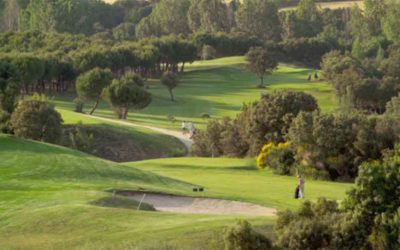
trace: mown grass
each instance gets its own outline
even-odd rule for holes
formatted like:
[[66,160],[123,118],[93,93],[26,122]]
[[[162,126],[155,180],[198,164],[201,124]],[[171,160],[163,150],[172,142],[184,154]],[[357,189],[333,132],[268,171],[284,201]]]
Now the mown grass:
[[[315,71],[311,69],[281,64],[278,70],[266,79],[267,89],[257,89],[258,81],[254,75],[243,69],[244,57],[228,57],[204,62],[199,61],[187,66],[187,72],[181,76],[181,82],[175,91],[177,102],[171,102],[168,91],[155,79],[149,80],[150,90],[153,96],[153,100],[149,107],[143,110],[130,112],[129,120],[138,123],[179,130],[181,120],[193,121],[197,127],[201,127],[208,122],[200,117],[205,112],[213,118],[219,118],[225,116],[235,116],[244,103],[252,102],[259,99],[263,93],[279,90],[291,90],[304,91],[315,96],[323,112],[329,112],[337,108],[337,102],[331,86],[323,81],[307,81],[308,75]],[[64,110],[71,110],[75,107],[72,102],[76,95],[73,92],[56,97],[54,101],[58,108]],[[107,103],[102,102],[95,115],[106,117],[115,118],[115,115]],[[167,116],[173,116],[179,121],[174,123],[168,120]]]
[[[260,170],[256,168],[254,160],[250,159],[218,158],[213,159],[209,158],[177,158],[173,159],[153,160],[140,162],[126,163],[126,164],[143,170],[147,170],[163,176],[170,177],[183,181],[193,183],[205,187],[205,192],[199,194],[209,196],[235,200],[246,201],[280,209],[292,209],[297,207],[303,201],[294,199],[294,190],[297,184],[296,177],[274,175],[270,169]],[[345,196],[346,191],[351,188],[351,184],[312,180],[306,179],[305,193],[308,200],[315,200],[320,197],[324,197],[341,201]]]
[[[146,190],[179,194],[191,194],[192,184],[157,175],[150,172],[101,160],[82,153],[60,147],[36,142],[20,140],[0,134],[0,249],[145,249],[150,246],[156,249],[166,245],[184,249],[206,248],[214,234],[222,231],[225,226],[231,225],[239,218],[247,218],[238,216],[187,215],[141,211],[126,207],[126,200],[114,206],[99,206],[96,201],[112,198],[111,190]],[[249,217],[248,219],[256,225],[272,225],[275,218],[261,218]]]

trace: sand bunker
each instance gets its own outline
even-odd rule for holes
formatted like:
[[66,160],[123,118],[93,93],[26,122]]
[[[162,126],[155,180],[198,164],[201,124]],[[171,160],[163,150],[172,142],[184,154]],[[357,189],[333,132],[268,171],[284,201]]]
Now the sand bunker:
[[[193,214],[207,214],[230,215],[243,215],[266,216],[272,216],[276,214],[276,210],[275,209],[249,203],[234,201],[216,199],[206,198],[196,198],[179,196],[159,194],[146,193],[143,202],[153,205],[156,210],[166,212]],[[138,201],[142,200],[144,193],[131,193],[127,196]]]

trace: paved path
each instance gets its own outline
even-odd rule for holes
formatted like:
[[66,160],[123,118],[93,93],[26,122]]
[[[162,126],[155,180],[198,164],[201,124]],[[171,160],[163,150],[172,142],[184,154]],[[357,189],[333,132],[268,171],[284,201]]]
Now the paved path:
[[185,145],[189,153],[193,142],[189,137],[188,135],[184,135],[180,132],[167,129],[161,128],[145,125],[138,124],[127,121],[113,119],[87,115],[85,114],[81,114],[84,116],[103,121],[110,123],[112,123],[126,126],[144,128],[158,132],[162,134],[169,135],[178,139]]
[[277,213],[276,209],[245,202],[234,201],[218,199],[193,197],[178,196],[163,194],[142,193],[138,192],[139,193],[126,194],[128,198],[133,199],[140,202],[141,201],[145,203],[153,205],[157,211],[190,214],[203,214],[226,215],[236,215],[259,216],[273,216]]

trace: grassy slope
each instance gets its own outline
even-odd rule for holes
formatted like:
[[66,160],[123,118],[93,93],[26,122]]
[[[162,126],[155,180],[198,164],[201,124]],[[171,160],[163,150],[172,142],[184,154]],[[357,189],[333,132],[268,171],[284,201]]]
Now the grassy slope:
[[[205,195],[229,199],[246,201],[273,207],[280,209],[293,208],[299,205],[300,201],[293,199],[294,189],[297,183],[296,177],[292,177],[273,175],[270,170],[258,170],[254,165],[254,160],[248,159],[242,159],[218,158],[214,159],[206,158],[189,158],[180,159],[176,158],[174,159],[154,160],[130,163],[128,165],[145,170],[149,170],[157,174],[170,177],[204,186],[206,189]],[[350,184],[326,182],[327,181],[316,181],[306,179],[306,185],[305,192],[307,199],[315,200],[319,197],[325,197],[340,200],[345,196],[345,192],[352,186]]]
[[97,126],[104,127],[108,129],[114,130],[121,133],[127,133],[136,143],[144,152],[148,152],[148,155],[151,156],[153,152],[158,155],[156,152],[163,152],[163,154],[170,157],[181,156],[185,156],[187,149],[179,139],[173,137],[168,135],[161,134],[152,130],[136,127],[135,128],[131,127],[113,124],[102,121],[74,112],[60,109],[62,110],[58,110],[61,114],[63,118],[65,124],[75,124],[81,122],[84,124]]
[[[207,122],[200,118],[200,113],[207,113],[215,118],[225,116],[234,116],[240,109],[243,103],[258,100],[261,94],[275,90],[286,89],[305,91],[315,96],[324,112],[328,112],[336,109],[336,99],[330,86],[324,81],[307,82],[307,76],[314,70],[305,68],[284,65],[280,65],[279,70],[267,78],[268,89],[260,89],[256,88],[258,81],[253,74],[247,72],[243,69],[244,57],[229,57],[203,62],[196,62],[187,66],[187,72],[182,76],[181,83],[176,90],[177,102],[170,102],[168,91],[155,80],[150,81],[151,91],[153,95],[153,101],[150,106],[141,111],[130,113],[129,121],[174,129],[180,129],[180,122],[172,123],[167,119],[167,115],[173,115],[179,120],[193,120],[198,127]],[[59,109],[72,110],[75,94],[71,93],[57,97],[54,101]],[[106,117],[115,117],[108,105],[103,102],[95,114]]]
[[[191,185],[134,168],[127,167],[98,159],[75,151],[36,142],[19,140],[0,134],[0,249],[128,249],[151,244],[160,245],[163,241],[173,245],[189,245],[208,244],[207,238],[221,228],[234,222],[237,217],[227,216],[185,215],[139,211],[130,209],[101,207],[90,205],[93,201],[112,195],[104,190],[115,189],[126,189],[135,190],[140,188],[150,190],[184,194],[190,192]],[[252,218],[254,224],[273,224],[273,218]]]

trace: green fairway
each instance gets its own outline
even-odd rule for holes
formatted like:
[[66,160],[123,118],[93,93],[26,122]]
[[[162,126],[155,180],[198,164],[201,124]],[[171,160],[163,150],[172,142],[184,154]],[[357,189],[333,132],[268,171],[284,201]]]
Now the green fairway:
[[[147,246],[159,247],[165,244],[193,250],[190,246],[208,247],[208,239],[226,226],[232,225],[239,216],[186,215],[154,212],[138,211],[131,209],[95,206],[90,204],[100,199],[113,196],[108,190],[116,189],[131,190],[148,190],[181,194],[190,194],[192,185],[133,168],[101,160],[69,149],[36,142],[19,140],[0,134],[0,216],[0,237],[1,249],[135,249],[142,249]],[[248,218],[255,225],[272,225],[275,219],[270,217],[256,218]]]
[[[180,129],[180,120],[194,121],[196,126],[201,127],[207,122],[199,116],[203,113],[210,114],[212,118],[219,118],[225,116],[233,116],[239,112],[243,103],[252,102],[259,99],[262,93],[278,90],[288,89],[308,92],[315,96],[323,112],[329,112],[337,108],[337,104],[334,93],[330,85],[323,81],[307,81],[308,74],[314,71],[310,69],[281,64],[278,70],[266,79],[267,89],[256,88],[258,81],[254,75],[243,69],[244,57],[229,57],[208,61],[200,61],[187,66],[187,72],[182,75],[180,84],[175,91],[177,102],[170,102],[168,90],[155,79],[149,80],[150,90],[153,96],[153,100],[150,106],[143,110],[139,111],[132,110],[129,116],[129,120],[138,123],[174,129]],[[71,92],[57,97],[53,100],[59,110],[73,110],[74,106],[72,101],[77,95]],[[107,103],[102,102],[95,115],[114,118],[115,116]],[[178,121],[173,123],[166,118],[170,115],[175,117]],[[88,103],[86,110],[90,107]]]
[[[297,184],[297,177],[292,177],[275,175],[269,170],[258,170],[255,166],[254,160],[250,159],[210,158],[185,158],[179,159],[174,159],[152,160],[148,161],[129,163],[128,165],[145,170],[149,170],[157,174],[164,176],[171,177],[184,181],[198,184],[205,187],[206,191],[203,195],[235,200],[245,201],[259,204],[280,209],[295,208],[302,202],[294,199],[294,190]],[[305,192],[307,199],[315,200],[319,197],[324,197],[339,200],[343,199],[347,190],[351,187],[351,184],[338,183],[323,181],[308,180],[307,178]]]

